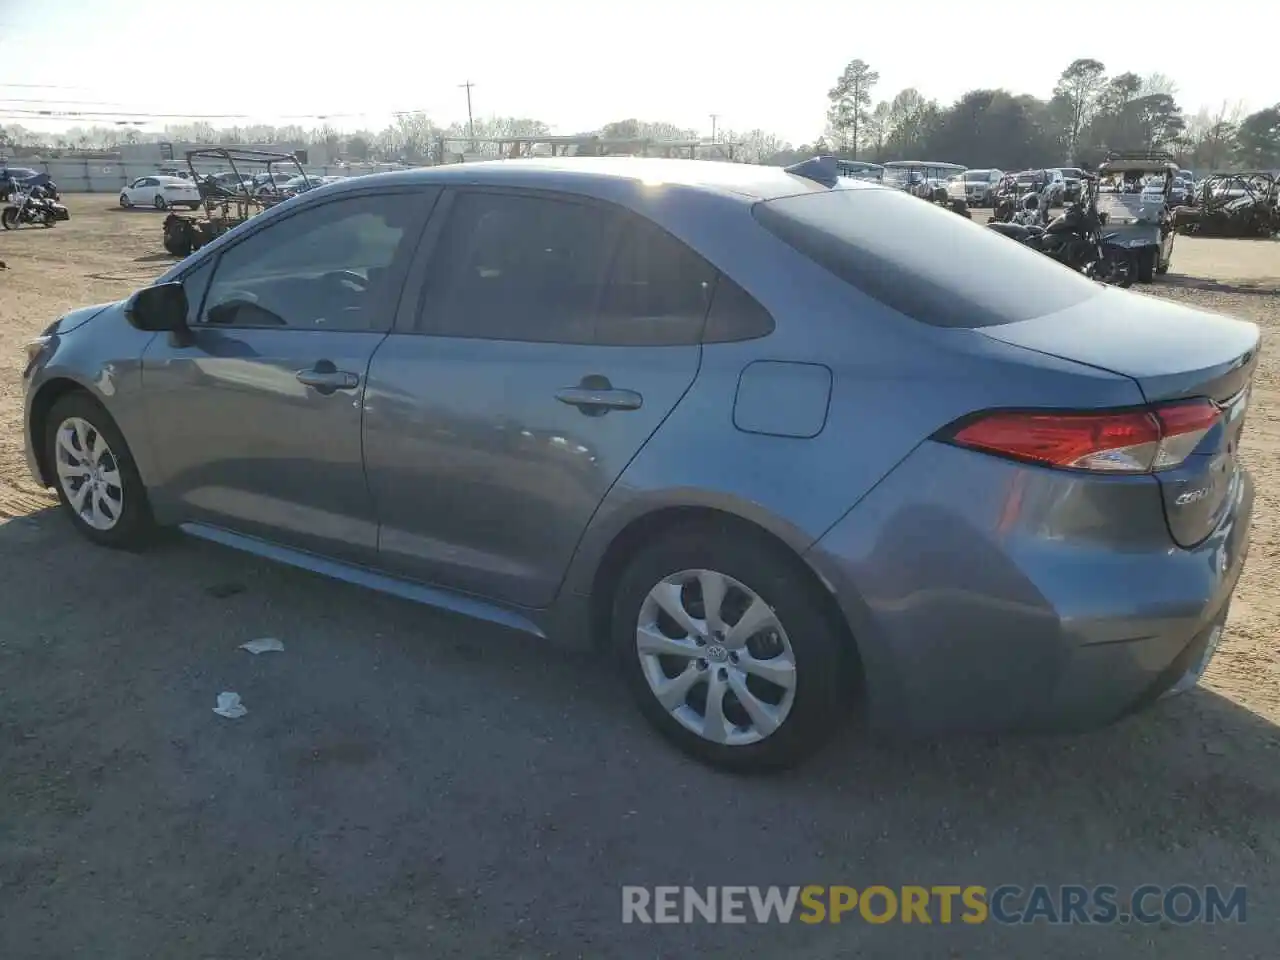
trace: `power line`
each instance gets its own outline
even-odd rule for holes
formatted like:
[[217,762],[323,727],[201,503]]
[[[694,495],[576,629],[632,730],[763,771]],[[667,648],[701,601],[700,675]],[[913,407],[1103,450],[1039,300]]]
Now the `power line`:
[[91,89],[86,87],[46,84],[10,83],[0,83],[0,89],[38,89],[61,90],[75,91]]
[[[172,120],[185,121],[208,120],[229,120],[252,121],[261,114],[228,113],[212,114],[196,114],[185,112],[166,113],[129,110],[98,110],[80,109],[86,106],[108,106],[112,104],[74,101],[38,100],[0,97],[0,109],[16,118],[42,119],[131,120]],[[421,109],[407,110],[344,113],[326,112],[274,115],[277,120],[319,120],[359,118],[388,115],[396,117],[430,113]],[[32,104],[24,107],[10,105],[18,103]],[[35,109],[41,105],[47,109]]]

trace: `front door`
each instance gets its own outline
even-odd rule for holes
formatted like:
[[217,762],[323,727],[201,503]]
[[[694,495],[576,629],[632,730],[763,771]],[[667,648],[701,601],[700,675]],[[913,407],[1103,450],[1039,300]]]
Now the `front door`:
[[376,525],[363,469],[361,446],[362,400],[369,360],[387,332],[411,253],[421,229],[426,194],[418,193],[369,193],[331,199],[273,221],[202,263],[185,280],[193,317],[189,339],[156,336],[143,356],[143,375],[154,456],[160,468],[153,495],[178,519],[199,521],[345,559],[371,559],[376,548]]
[[425,273],[421,311],[380,346],[371,363],[366,399],[365,462],[379,519],[381,564],[411,578],[535,608],[552,601],[583,532],[610,487],[694,381],[700,358],[700,336],[716,272],[691,249],[649,223],[613,207],[561,197],[475,190],[450,195]]

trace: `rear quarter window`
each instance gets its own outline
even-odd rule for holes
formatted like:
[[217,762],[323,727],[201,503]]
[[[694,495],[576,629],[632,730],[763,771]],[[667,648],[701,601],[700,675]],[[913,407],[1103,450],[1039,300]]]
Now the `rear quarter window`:
[[1041,254],[939,206],[895,190],[864,188],[805,194],[757,203],[752,212],[759,223],[786,243],[873,299],[915,320],[935,326],[974,328],[1017,322],[1067,309],[1100,294],[1098,285]]

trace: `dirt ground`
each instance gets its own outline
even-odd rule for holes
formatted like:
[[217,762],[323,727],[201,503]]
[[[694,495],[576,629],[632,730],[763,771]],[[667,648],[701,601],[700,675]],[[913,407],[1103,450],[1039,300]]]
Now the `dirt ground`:
[[[827,957],[1273,957],[1280,926],[1280,660],[1278,656],[1280,539],[1280,243],[1178,238],[1171,276],[1145,292],[1256,321],[1265,340],[1243,448],[1259,489],[1251,550],[1224,643],[1200,689],[1108,730],[1082,737],[914,744],[872,743],[850,731],[813,763],[782,779],[744,780],[717,775],[675,756],[639,723],[602,664],[493,629],[200,543],[184,541],[140,557],[92,550],[77,540],[26,475],[20,435],[22,344],[68,308],[119,298],[164,270],[159,213],[115,210],[113,196],[74,196],[70,223],[0,235],[0,459],[0,958],[558,957],[784,956]],[[1246,884],[1249,911],[1245,925],[1049,927],[844,925],[642,927],[620,923],[620,884],[1036,884]],[[210,712],[219,691],[239,691],[251,713],[232,722]],[[286,652],[253,657],[237,646],[262,635],[282,638]]]

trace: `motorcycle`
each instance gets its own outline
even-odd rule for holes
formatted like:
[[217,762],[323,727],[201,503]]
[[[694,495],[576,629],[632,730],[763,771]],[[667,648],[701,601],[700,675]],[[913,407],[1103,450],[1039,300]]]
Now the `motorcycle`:
[[1041,204],[1045,194],[1025,196],[1023,208],[1014,215],[1014,222],[990,222],[987,227],[1036,250],[1085,275],[1101,282],[1122,287],[1132,286],[1136,273],[1133,254],[1118,240],[1118,233],[1104,233],[1096,202],[1096,180],[1092,180],[1082,191],[1081,199],[1069,204],[1062,214],[1047,223],[1042,223],[1047,204]]
[[58,218],[55,208],[57,205],[43,196],[43,191],[38,186],[22,192],[12,191],[10,195],[10,202],[0,212],[0,225],[6,230],[12,230],[24,224],[39,224],[45,227],[53,227]]

